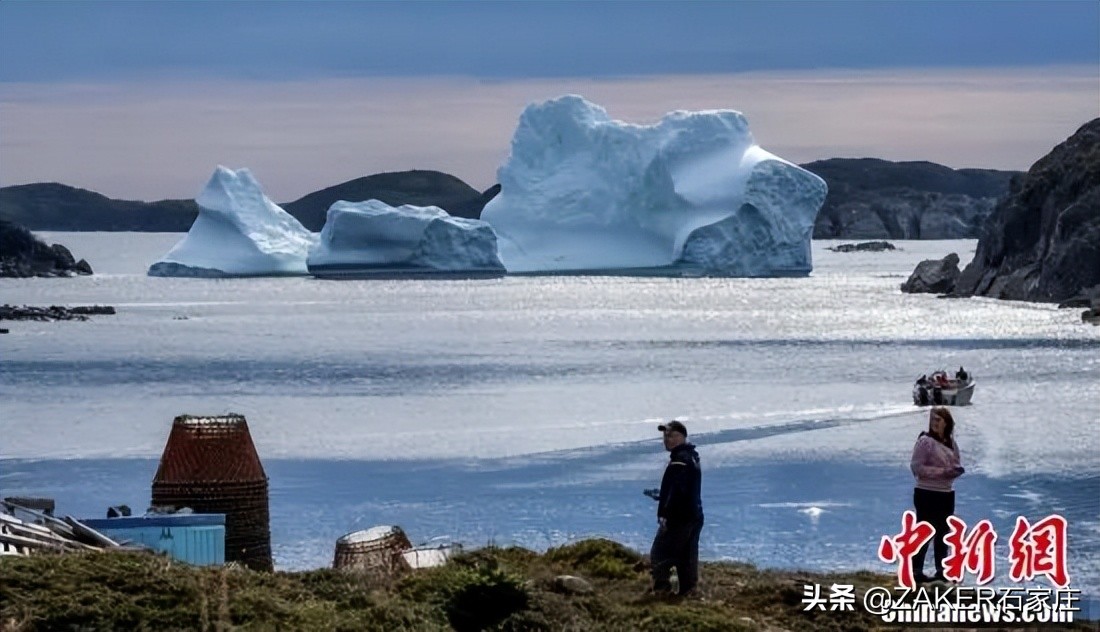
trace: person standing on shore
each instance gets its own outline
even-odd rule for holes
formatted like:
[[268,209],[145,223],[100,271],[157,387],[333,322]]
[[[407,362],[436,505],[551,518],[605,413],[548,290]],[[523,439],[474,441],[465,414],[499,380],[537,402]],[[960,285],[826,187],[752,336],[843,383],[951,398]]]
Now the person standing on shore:
[[954,421],[950,411],[942,406],[930,409],[928,430],[920,433],[913,449],[910,466],[916,480],[913,500],[917,519],[929,523],[936,531],[932,542],[934,550],[935,576],[930,578],[924,574],[923,569],[928,547],[927,542],[913,558],[913,576],[918,583],[932,581],[944,581],[943,562],[949,550],[944,539],[949,529],[947,518],[953,514],[955,509],[955,495],[952,482],[966,471],[962,466],[958,447],[953,437]]
[[687,430],[682,422],[674,420],[659,426],[658,430],[663,433],[664,448],[670,453],[670,460],[665,470],[658,497],[658,528],[650,553],[654,593],[670,593],[672,589],[670,578],[671,569],[676,568],[679,585],[678,595],[687,595],[695,589],[698,581],[698,543],[704,520],[701,498],[701,472],[700,459],[694,445],[687,442]]

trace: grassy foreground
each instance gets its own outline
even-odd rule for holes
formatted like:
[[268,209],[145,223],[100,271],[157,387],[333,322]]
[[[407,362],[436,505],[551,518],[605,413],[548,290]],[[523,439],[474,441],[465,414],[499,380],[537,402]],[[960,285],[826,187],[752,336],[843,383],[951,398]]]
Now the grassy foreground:
[[[865,572],[841,575],[761,570],[741,563],[704,563],[701,574],[700,598],[683,600],[646,595],[649,579],[639,554],[609,540],[587,540],[539,554],[519,548],[477,550],[457,557],[445,566],[389,579],[329,570],[264,573],[233,567],[199,569],[148,553],[89,553],[0,559],[0,630],[459,630],[675,630],[679,631],[756,630],[849,630],[890,629],[857,606],[854,612],[802,611],[803,584],[855,584],[858,597],[869,586],[890,586],[892,577]],[[585,578],[593,589],[564,587],[554,580],[562,574]],[[1071,629],[1095,630],[1096,622],[1084,622]]]

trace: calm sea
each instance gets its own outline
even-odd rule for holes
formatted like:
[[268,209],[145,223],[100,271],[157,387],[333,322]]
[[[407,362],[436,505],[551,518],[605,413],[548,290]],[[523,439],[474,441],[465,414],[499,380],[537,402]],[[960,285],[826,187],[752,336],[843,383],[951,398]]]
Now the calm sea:
[[85,322],[12,322],[0,341],[0,493],[52,495],[61,513],[94,518],[116,503],[142,509],[174,415],[244,413],[270,480],[273,547],[278,568],[301,569],[330,564],[336,537],[378,524],[399,524],[416,543],[448,539],[473,547],[491,542],[543,549],[584,537],[604,536],[647,551],[654,527],[654,504],[640,492],[658,483],[665,459],[655,427],[662,419],[683,417],[703,458],[706,523],[701,544],[703,557],[747,560],[762,566],[893,571],[875,557],[880,536],[896,533],[913,494],[908,455],[928,413],[910,405],[913,379],[934,369],[964,366],[979,380],[973,405],[955,410],[966,473],[957,483],[958,513],[969,525],[988,517],[999,532],[997,574],[1007,576],[1007,543],[1017,515],[1036,520],[1057,512],[1070,520],[1069,568],[1072,584],[1100,596],[1100,328],[1080,324],[1079,312],[1049,305],[902,294],[896,289],[919,261],[956,252],[964,262],[971,260],[975,241],[896,242],[898,252],[833,254],[830,242],[814,242],[814,274],[802,279],[637,279],[613,277],[525,277],[469,281],[324,281],[307,278],[216,280],[149,278],[143,271],[173,245],[179,234],[57,233],[44,235],[90,261],[96,276],[70,279],[0,279],[0,302],[16,304],[111,304],[119,313]]

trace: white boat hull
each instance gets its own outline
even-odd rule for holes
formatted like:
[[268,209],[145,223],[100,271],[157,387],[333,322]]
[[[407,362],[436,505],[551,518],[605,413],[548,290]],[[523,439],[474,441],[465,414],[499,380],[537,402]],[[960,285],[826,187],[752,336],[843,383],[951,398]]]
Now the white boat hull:
[[937,387],[930,385],[926,386],[914,385],[913,394],[914,404],[920,406],[944,405],[949,406],[963,406],[970,405],[976,382],[975,380],[971,379],[957,386]]

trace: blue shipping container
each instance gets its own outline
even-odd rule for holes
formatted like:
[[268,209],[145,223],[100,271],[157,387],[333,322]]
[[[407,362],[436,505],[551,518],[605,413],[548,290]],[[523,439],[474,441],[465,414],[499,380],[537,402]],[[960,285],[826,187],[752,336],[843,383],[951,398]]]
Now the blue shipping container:
[[156,515],[144,517],[124,517],[80,520],[86,525],[119,542],[127,541],[167,553],[171,558],[195,565],[224,565],[225,543],[225,514],[183,514],[179,515]]

